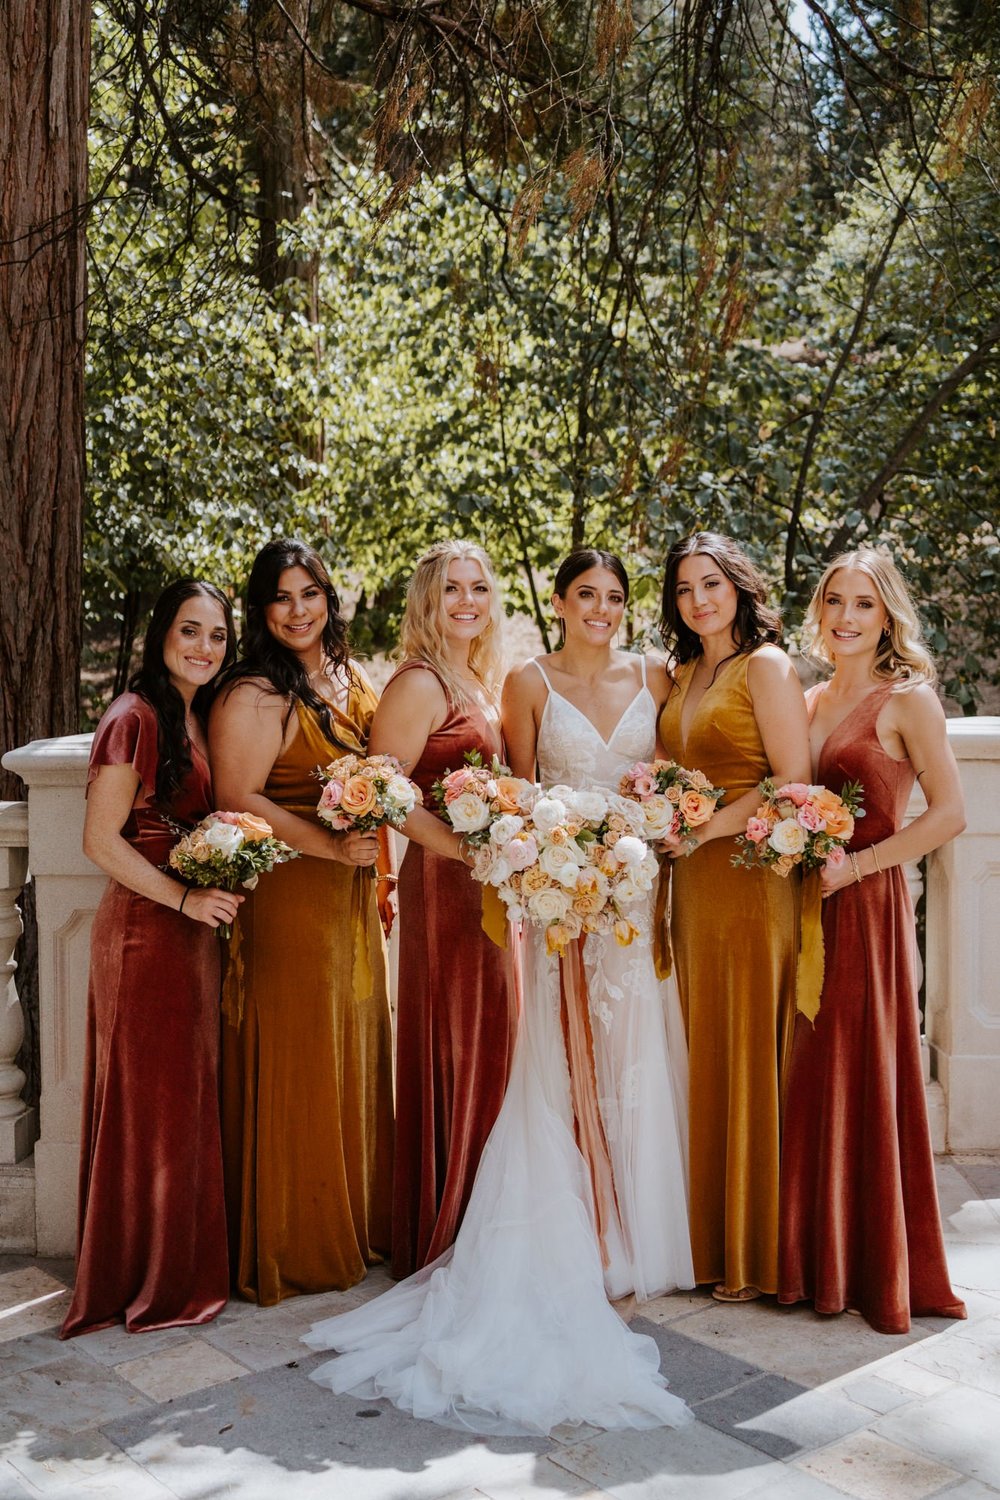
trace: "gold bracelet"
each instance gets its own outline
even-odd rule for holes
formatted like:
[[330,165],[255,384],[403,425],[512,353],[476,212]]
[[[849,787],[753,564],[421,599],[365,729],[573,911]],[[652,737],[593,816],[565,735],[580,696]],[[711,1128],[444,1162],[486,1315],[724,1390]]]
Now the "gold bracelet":
[[859,868],[857,854],[850,851],[849,856],[856,882],[861,884],[863,877]]
[[881,875],[883,871],[878,858],[877,847],[873,845],[874,846],[870,846],[874,861],[876,874],[877,873]]
[[378,874],[378,881],[382,883],[387,883],[394,885],[398,883],[398,877],[396,874],[389,872]]

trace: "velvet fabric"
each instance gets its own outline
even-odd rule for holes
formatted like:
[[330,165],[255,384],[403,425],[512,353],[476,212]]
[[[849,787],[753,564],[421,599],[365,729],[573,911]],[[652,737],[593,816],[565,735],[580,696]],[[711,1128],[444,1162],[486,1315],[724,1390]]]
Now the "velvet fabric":
[[[368,870],[305,855],[262,876],[237,915],[243,969],[241,1020],[223,1024],[223,1127],[227,1200],[235,1288],[247,1299],[269,1306],[291,1295],[350,1287],[389,1252],[393,1122],[390,1019],[384,942],[375,904],[375,885]],[[298,705],[299,732],[273,765],[263,795],[301,817],[314,822],[321,787],[314,770],[350,750],[362,754],[376,699],[360,681],[352,687],[346,715],[332,710],[336,740],[327,739],[315,714]]]
[[[720,837],[672,864],[671,937],[679,992],[688,1036],[690,1067],[690,1219],[695,1278],[698,1283],[720,1283],[732,1289],[751,1286],[772,1294],[777,1290],[780,1080],[794,1016],[799,928],[800,887],[797,873],[785,880],[770,871],[732,867],[733,840]],[[660,721],[660,737],[668,755],[726,789],[720,806],[732,804],[770,774],[747,682],[750,653],[725,661],[697,707],[684,742],[680,716],[696,662],[681,665]]]
[[[400,935],[397,1013],[396,1148],[393,1193],[392,1275],[402,1279],[441,1255],[454,1241],[468,1201],[480,1157],[505,1095],[516,1030],[516,1008],[507,955],[482,932],[482,891],[462,862],[435,854],[411,841],[403,859],[398,883]],[[447,771],[461,768],[467,752],[479,750],[486,761],[502,751],[499,729],[478,707],[450,708],[445,722],[429,737],[418,763],[406,771],[422,790],[427,808],[434,809],[430,786]],[[433,669],[419,661],[406,662],[397,670]]]
[[[782,1153],[779,1301],[787,1303],[808,1299],[824,1314],[856,1309],[881,1333],[906,1333],[912,1315],[965,1316],[965,1308],[951,1288],[944,1253],[920,1059],[913,912],[902,866],[845,886],[822,903],[826,974],[816,1026],[798,1017],[789,1078]],[[910,761],[891,759],[879,742],[875,724],[892,685],[874,688],[827,738],[820,756],[816,779],[837,792],[851,779],[863,783],[865,817],[857,822],[850,848],[856,852],[890,837],[901,825],[915,776]],[[813,713],[821,688],[811,696]]]
[[[79,1192],[77,1273],[74,1294],[60,1334],[65,1338],[123,1322],[129,1331],[205,1323],[217,1315],[228,1298],[228,1270],[218,1107],[218,1029],[220,942],[212,929],[109,880],[92,926]],[[105,765],[132,764],[141,779],[140,802],[155,796],[158,729],[155,711],[135,694],[126,694],[114,701],[99,725],[92,748],[88,781]],[[176,836],[162,815],[147,804],[134,808],[122,834],[152,865],[164,864]],[[191,770],[170,811],[177,822],[191,827],[212,808],[208,766],[194,747]]]

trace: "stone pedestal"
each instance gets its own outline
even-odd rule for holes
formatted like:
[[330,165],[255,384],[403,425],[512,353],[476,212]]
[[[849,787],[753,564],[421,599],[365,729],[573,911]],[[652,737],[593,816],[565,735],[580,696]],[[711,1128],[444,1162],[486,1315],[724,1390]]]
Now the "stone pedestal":
[[966,801],[967,828],[962,836],[928,858],[927,876],[926,981],[926,1024],[936,1077],[942,1086],[946,1105],[946,1145],[951,1152],[1000,1151],[1000,795],[1000,718],[983,717],[949,721],[949,739],[957,758]]
[[71,1255],[75,1248],[77,1183],[90,924],[105,885],[105,877],[82,853],[82,834],[85,805],[84,793],[91,735],[80,735],[33,742],[4,756],[2,763],[28,786],[28,839],[31,871],[35,884],[39,945],[39,995],[41,1054],[40,1136],[35,1147],[35,1205],[37,1254],[51,1256]]

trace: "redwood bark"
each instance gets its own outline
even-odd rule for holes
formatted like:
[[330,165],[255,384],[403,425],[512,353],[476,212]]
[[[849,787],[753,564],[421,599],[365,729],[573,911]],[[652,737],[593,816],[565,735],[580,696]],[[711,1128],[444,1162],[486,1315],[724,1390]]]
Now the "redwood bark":
[[[0,752],[37,737],[77,731],[81,642],[81,556],[85,464],[84,389],[86,268],[83,224],[87,192],[87,122],[90,51],[90,0],[0,0],[0,568]],[[0,780],[0,796],[18,795],[19,782],[5,773]]]

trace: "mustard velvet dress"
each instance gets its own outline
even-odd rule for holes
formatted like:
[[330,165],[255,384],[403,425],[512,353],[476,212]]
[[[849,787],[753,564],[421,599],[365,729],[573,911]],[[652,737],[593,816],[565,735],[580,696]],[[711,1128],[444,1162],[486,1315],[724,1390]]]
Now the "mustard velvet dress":
[[[792,1033],[799,934],[799,882],[796,873],[784,880],[770,871],[732,867],[733,839],[712,839],[689,857],[672,862],[671,940],[690,1053],[690,1221],[696,1282],[777,1292],[780,1077]],[[725,661],[695,711],[684,743],[680,719],[696,660],[677,668],[676,685],[661,714],[660,735],[668,756],[726,788],[721,807],[738,800],[770,772],[754,714],[746,676],[753,652]]]
[[[237,923],[239,956],[227,975],[223,1007],[223,1138],[233,1283],[243,1297],[267,1306],[296,1294],[347,1288],[364,1277],[367,1266],[386,1257],[390,1247],[393,1115],[390,1017],[384,942],[375,904],[375,884],[367,870],[305,855],[264,875],[241,907]],[[328,740],[315,713],[296,704],[300,732],[272,766],[263,795],[299,816],[314,822],[321,787],[314,769],[347,752],[363,753],[377,699],[366,683],[353,684],[345,713],[330,709],[336,740]]]

